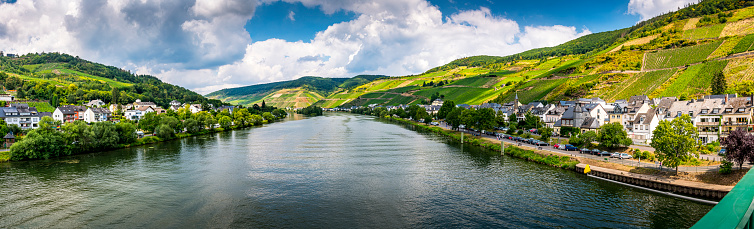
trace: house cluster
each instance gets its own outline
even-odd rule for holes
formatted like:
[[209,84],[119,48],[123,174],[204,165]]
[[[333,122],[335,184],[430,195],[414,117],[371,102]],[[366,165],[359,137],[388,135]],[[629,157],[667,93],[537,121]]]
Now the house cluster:
[[[732,131],[740,129],[750,131],[754,130],[754,96],[740,97],[735,94],[725,94],[723,95],[708,95],[698,99],[681,101],[674,97],[650,98],[645,95],[633,96],[626,100],[619,100],[609,103],[599,98],[581,98],[574,101],[562,101],[552,104],[544,104],[540,102],[534,102],[527,104],[520,103],[517,94],[513,102],[503,104],[491,103],[486,103],[479,105],[458,104],[456,107],[471,109],[491,108],[508,122],[509,117],[514,117],[519,121],[525,120],[527,114],[533,115],[540,118],[546,126],[554,129],[556,133],[567,127],[579,129],[583,133],[589,131],[598,131],[601,126],[610,123],[620,123],[634,142],[640,144],[650,144],[652,133],[662,120],[670,121],[685,114],[691,117],[692,123],[698,130],[700,142],[707,143],[714,142],[726,137]],[[435,114],[444,103],[437,99],[430,105],[421,105],[429,114]],[[407,104],[397,106],[383,106],[389,110],[401,108],[408,109]],[[358,107],[349,108],[334,108],[333,111],[347,111]],[[373,104],[370,108],[384,107]]]
[[7,125],[16,125],[24,129],[34,129],[39,127],[39,122],[43,116],[52,116],[52,113],[48,112],[38,112],[35,107],[31,107],[25,103],[12,103],[5,107],[0,107],[0,119],[4,120]]
[[[149,113],[154,112],[157,114],[164,114],[168,111],[158,106],[153,102],[144,102],[138,99],[135,102],[126,104],[114,104],[108,105],[100,100],[93,100],[80,106],[74,105],[66,105],[58,107],[52,114],[53,119],[66,123],[80,120],[91,123],[93,122],[110,121],[117,111],[122,111],[126,119],[135,121],[139,120]],[[192,113],[196,113],[202,111],[202,104],[183,104],[174,100],[170,102],[170,109],[176,111],[181,108],[188,106]],[[228,110],[232,112],[234,107],[224,106],[216,110]]]
[[[726,137],[731,131],[739,129],[750,131],[754,125],[752,121],[754,115],[752,102],[754,97],[739,97],[735,94],[709,95],[702,98],[683,101],[679,101],[676,97],[650,98],[645,95],[631,97],[627,100],[618,100],[612,103],[608,103],[600,98],[583,98],[572,101],[560,101],[554,104],[544,104],[537,102],[524,105],[519,103],[517,98],[511,103],[502,104],[487,103],[477,106],[468,107],[491,108],[507,118],[512,114],[516,114],[518,121],[524,120],[527,113],[537,116],[544,121],[545,125],[552,128],[558,133],[561,128],[568,127],[578,128],[582,133],[588,131],[597,131],[603,125],[610,123],[621,123],[628,135],[636,143],[647,144],[651,141],[652,133],[662,120],[670,121],[685,114],[691,117],[692,123],[698,128],[699,140],[703,143],[714,142]],[[465,107],[462,103],[459,107]]]

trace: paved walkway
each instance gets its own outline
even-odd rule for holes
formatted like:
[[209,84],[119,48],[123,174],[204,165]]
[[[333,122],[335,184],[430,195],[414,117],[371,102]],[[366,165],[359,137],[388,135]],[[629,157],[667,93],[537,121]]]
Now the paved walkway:
[[[640,162],[636,159],[623,159],[611,158],[607,156],[599,156],[588,154],[581,154],[580,151],[567,151],[553,148],[553,146],[537,146],[505,139],[501,140],[509,144],[539,149],[546,151],[570,155],[573,157],[587,158],[591,159],[632,166],[668,171],[675,171],[675,168],[664,167],[654,163]],[[680,166],[678,169],[679,172],[698,172],[719,171],[719,165],[713,165],[711,166],[698,166],[694,167]],[[494,136],[482,135],[482,137],[496,141],[498,139]],[[451,129],[443,122],[439,127],[446,129]],[[463,132],[474,135],[479,134],[475,132],[473,133],[467,130],[461,130]],[[752,168],[751,164],[746,163],[742,168]],[[705,158],[709,155],[703,155],[702,158]],[[738,166],[734,166],[734,169],[738,169]]]

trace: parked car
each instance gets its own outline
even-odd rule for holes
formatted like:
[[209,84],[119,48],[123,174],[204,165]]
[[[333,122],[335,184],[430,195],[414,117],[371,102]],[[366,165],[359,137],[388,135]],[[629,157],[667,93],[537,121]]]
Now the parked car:
[[602,151],[596,154],[599,156],[611,156],[611,153],[606,151]]
[[561,150],[566,150],[566,145],[562,144],[557,147],[557,148]]
[[557,147],[558,149],[560,145],[556,143],[556,144],[553,145],[553,147],[557,149]]
[[548,146],[549,144],[547,142],[541,141],[539,141],[535,144],[538,146]]
[[580,148],[580,153],[586,153],[591,154],[592,151],[591,150],[586,148],[582,148],[581,150]]
[[431,122],[430,125],[438,126],[440,124],[437,122]]
[[626,153],[621,153],[619,159],[631,159],[632,157],[633,156]]
[[565,145],[565,150],[568,151],[577,151],[580,149],[572,145],[568,144]]
[[598,155],[598,157],[601,152],[600,150],[596,149],[592,149],[591,152],[592,150],[591,154],[596,155]]
[[506,132],[510,129],[506,127],[507,128],[502,128],[499,130]]
[[720,151],[718,153],[719,156],[726,156],[726,149],[720,149]]
[[460,125],[459,126],[460,129],[465,129],[466,126],[462,124]]
[[611,154],[610,157],[613,158],[620,158],[620,153],[615,152]]

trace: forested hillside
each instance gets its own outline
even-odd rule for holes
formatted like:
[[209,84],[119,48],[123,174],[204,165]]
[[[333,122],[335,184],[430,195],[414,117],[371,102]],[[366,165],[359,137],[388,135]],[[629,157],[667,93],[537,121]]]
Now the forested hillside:
[[152,101],[161,106],[167,107],[170,101],[177,100],[181,102],[223,104],[218,100],[210,100],[194,92],[181,87],[165,83],[153,76],[145,75],[137,75],[125,70],[92,62],[65,54],[57,53],[43,53],[39,54],[27,54],[16,58],[0,57],[0,80],[3,84],[5,90],[15,95],[17,99],[46,100],[53,106],[68,104],[80,104],[97,98],[107,103],[128,103],[140,99],[144,101]]

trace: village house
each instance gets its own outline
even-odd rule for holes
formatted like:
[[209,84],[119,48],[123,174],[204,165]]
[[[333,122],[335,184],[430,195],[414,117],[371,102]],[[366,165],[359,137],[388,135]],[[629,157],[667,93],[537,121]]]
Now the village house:
[[0,101],[12,101],[14,100],[14,96],[13,96],[9,94],[0,94]]
[[91,101],[85,104],[85,106],[90,107],[97,107],[95,108],[105,107],[105,105],[107,104],[100,100],[91,100]]
[[39,122],[42,116],[35,107],[29,107],[28,104],[22,103],[15,103],[7,107],[0,107],[0,119],[3,119],[7,125],[16,125],[24,129],[35,129],[39,127]]
[[101,122],[110,120],[112,112],[106,108],[90,107],[84,113],[84,121],[85,121],[89,123],[97,122]]
[[57,108],[53,113],[53,120],[60,121],[64,123],[68,123],[73,122],[77,120],[84,120],[84,113],[87,108],[83,106],[68,105],[64,105]]
[[155,103],[151,102],[143,102],[139,99],[137,99],[133,104],[133,109],[139,109],[146,106],[153,108],[157,108],[157,105]]

